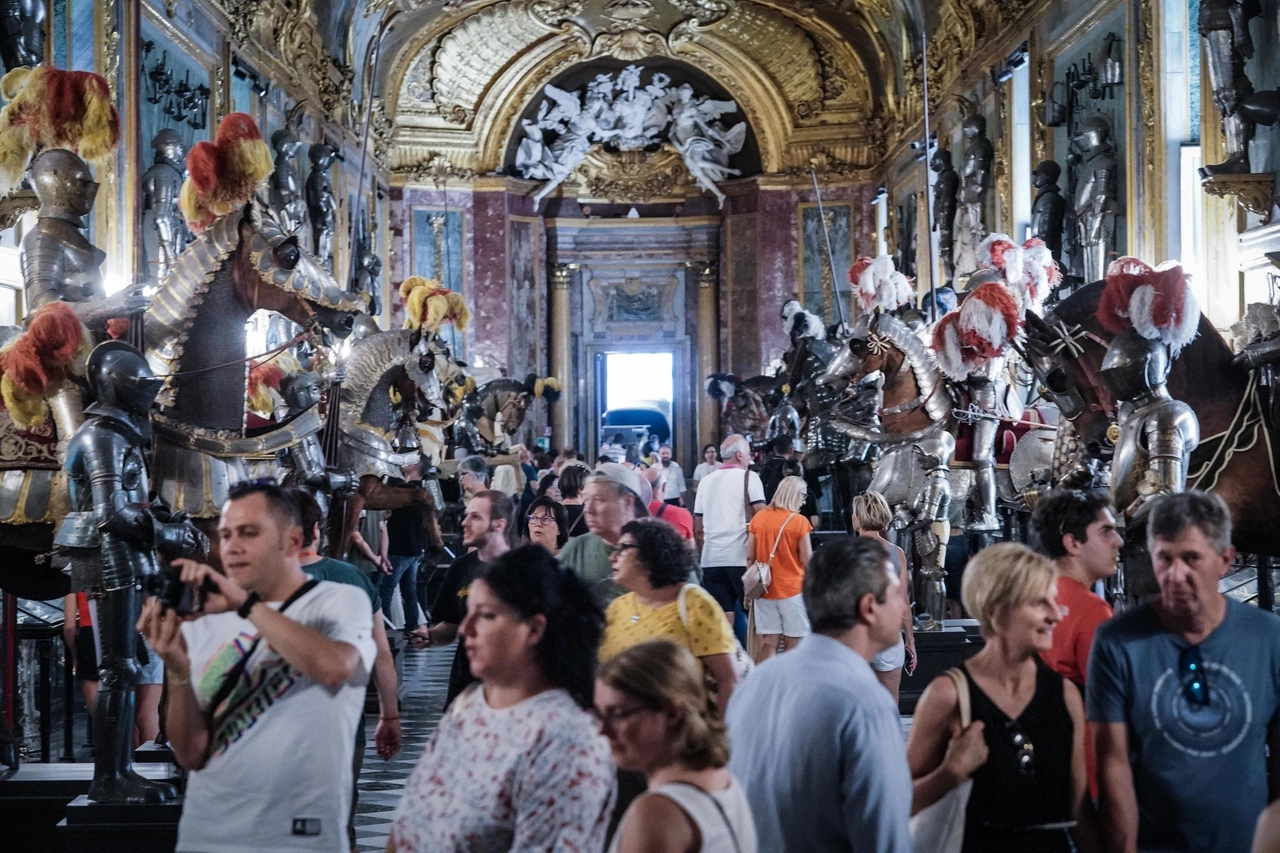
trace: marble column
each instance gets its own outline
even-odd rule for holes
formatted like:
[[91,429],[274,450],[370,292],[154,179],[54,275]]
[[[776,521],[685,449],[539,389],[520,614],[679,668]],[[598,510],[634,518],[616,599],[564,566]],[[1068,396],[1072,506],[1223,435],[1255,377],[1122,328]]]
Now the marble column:
[[718,263],[714,260],[690,262],[688,269],[698,286],[697,317],[697,369],[695,391],[697,401],[699,448],[706,444],[719,442],[719,407],[703,390],[703,384],[708,376],[718,370],[718,328],[717,317],[718,291]]
[[552,266],[550,306],[550,373],[561,382],[562,395],[557,404],[549,407],[552,435],[552,451],[572,442],[574,415],[573,407],[576,391],[576,378],[572,372],[572,337],[569,286],[574,272],[580,265],[559,263]]

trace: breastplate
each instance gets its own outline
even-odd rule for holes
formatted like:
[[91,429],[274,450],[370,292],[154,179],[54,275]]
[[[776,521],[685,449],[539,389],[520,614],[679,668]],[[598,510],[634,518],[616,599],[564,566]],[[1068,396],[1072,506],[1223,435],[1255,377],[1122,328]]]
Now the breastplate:
[[34,228],[23,241],[21,257],[28,310],[33,310],[53,301],[81,302],[103,295],[100,268],[106,254],[91,244],[77,228],[66,220],[50,217],[41,217]]

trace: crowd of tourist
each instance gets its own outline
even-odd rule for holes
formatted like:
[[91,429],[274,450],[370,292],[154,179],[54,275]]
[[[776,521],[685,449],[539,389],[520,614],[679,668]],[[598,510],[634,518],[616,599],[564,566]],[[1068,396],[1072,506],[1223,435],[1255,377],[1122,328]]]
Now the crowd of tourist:
[[[1007,542],[977,551],[964,568],[960,596],[982,639],[975,654],[932,679],[920,696],[905,736],[898,689],[917,664],[906,555],[886,538],[894,520],[885,498],[871,491],[854,498],[850,519],[857,534],[813,544],[808,484],[778,445],[763,484],[744,438],[732,436],[686,480],[665,444],[588,467],[573,451],[529,457],[514,486],[494,477],[483,459],[464,463],[462,552],[444,571],[430,602],[405,578],[421,567],[426,545],[419,515],[367,518],[353,547],[366,570],[316,554],[322,515],[310,496],[255,483],[234,491],[218,525],[223,571],[183,561],[183,579],[213,587],[202,614],[184,619],[149,600],[138,625],[170,685],[164,725],[177,759],[190,772],[178,850],[350,849],[363,734],[363,695],[371,677],[379,699],[377,754],[388,759],[402,747],[394,669],[384,621],[400,625],[411,647],[455,645],[444,714],[404,787],[387,848],[396,851],[909,851],[1280,851],[1280,807],[1267,809],[1280,776],[1280,657],[1280,624],[1274,615],[1224,597],[1217,584],[1233,561],[1230,518],[1220,498],[1194,491],[1154,499],[1144,522],[1159,596],[1114,616],[1099,590],[1115,574],[1122,545],[1115,509],[1104,494],[1061,491],[1042,500],[1032,521],[1041,551]],[[754,667],[734,627],[747,612]]]

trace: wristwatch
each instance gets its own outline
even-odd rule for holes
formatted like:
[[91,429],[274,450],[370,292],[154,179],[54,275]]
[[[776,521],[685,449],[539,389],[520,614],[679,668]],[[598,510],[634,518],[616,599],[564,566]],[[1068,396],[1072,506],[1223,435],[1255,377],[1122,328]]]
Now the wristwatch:
[[261,601],[260,597],[255,591],[250,591],[242,604],[237,610],[237,615],[244,619],[248,619],[250,612],[254,606]]

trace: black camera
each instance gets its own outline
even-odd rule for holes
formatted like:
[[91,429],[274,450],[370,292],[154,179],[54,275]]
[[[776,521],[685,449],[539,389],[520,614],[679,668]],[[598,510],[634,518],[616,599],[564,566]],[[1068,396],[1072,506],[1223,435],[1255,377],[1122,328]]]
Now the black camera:
[[156,598],[164,608],[172,610],[181,616],[203,611],[208,595],[220,591],[217,585],[210,577],[205,577],[198,586],[186,583],[182,580],[180,567],[173,565],[167,565],[156,574],[145,576],[143,586],[145,593]]

